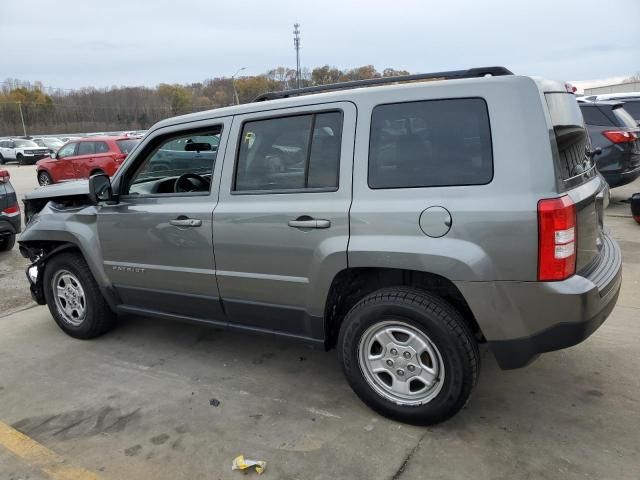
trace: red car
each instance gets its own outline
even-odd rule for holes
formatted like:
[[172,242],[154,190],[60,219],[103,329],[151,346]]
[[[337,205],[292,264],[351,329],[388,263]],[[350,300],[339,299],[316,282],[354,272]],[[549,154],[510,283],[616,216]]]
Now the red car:
[[47,185],[63,181],[87,178],[98,173],[104,173],[112,177],[128,154],[139,141],[126,136],[95,136],[68,142],[49,158],[43,159],[37,162],[37,180],[40,185]]

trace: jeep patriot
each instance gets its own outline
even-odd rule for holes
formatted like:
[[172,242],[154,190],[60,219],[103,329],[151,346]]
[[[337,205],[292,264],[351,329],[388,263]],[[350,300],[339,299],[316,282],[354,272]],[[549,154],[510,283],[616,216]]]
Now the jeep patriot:
[[[592,151],[578,104],[566,84],[516,75],[501,66],[353,82],[264,94],[251,103],[166,119],[152,127],[112,178],[97,174],[87,180],[43,187],[25,196],[26,229],[19,239],[22,254],[32,260],[27,273],[36,302],[47,305],[60,328],[73,337],[87,339],[109,331],[118,315],[133,314],[196,322],[239,331],[280,335],[324,349],[336,348],[348,383],[365,403],[385,416],[413,424],[433,424],[451,417],[467,403],[480,371],[479,343],[487,343],[502,369],[522,368],[540,354],[580,343],[599,327],[614,308],[621,285],[621,251],[602,224],[606,185],[595,169]],[[161,158],[180,148],[169,163]]]

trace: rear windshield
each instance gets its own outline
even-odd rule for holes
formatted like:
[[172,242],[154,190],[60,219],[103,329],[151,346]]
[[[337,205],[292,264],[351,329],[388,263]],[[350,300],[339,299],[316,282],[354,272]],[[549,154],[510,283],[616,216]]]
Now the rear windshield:
[[623,106],[622,105],[618,106],[613,109],[613,113],[620,123],[620,126],[623,126],[631,128],[637,128],[637,123],[627,110],[628,103]]
[[636,122],[640,121],[640,101],[634,101],[630,102],[625,102],[624,104],[624,108],[636,121]]
[[596,174],[592,158],[588,154],[591,149],[589,138],[584,126],[583,117],[574,95],[569,93],[547,93],[545,96],[553,126],[553,130],[558,150],[557,169],[560,179],[573,185],[591,178]]
[[123,140],[117,140],[116,142],[121,152],[126,154],[130,153],[139,141],[140,140],[130,139],[125,139]]

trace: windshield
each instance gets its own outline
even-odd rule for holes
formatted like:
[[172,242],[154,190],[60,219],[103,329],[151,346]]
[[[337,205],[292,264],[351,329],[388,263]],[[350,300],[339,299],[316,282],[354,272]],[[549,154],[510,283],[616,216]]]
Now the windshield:
[[63,142],[58,139],[54,139],[46,138],[48,139],[43,139],[44,144],[48,146],[62,146],[63,144]]
[[140,140],[131,139],[127,139],[125,140],[117,140],[116,142],[121,152],[126,154],[130,153]]
[[30,140],[26,140],[16,139],[18,140],[14,140],[15,146],[18,147],[38,147],[38,145],[34,142]]

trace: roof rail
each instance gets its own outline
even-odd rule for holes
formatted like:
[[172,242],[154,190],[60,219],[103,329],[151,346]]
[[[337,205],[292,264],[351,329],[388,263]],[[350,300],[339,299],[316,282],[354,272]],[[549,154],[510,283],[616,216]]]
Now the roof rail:
[[495,66],[493,67],[481,67],[464,70],[459,70],[386,77],[335,83],[282,91],[267,92],[256,97],[252,102],[257,102],[291,97],[295,96],[321,92],[355,88],[367,86],[424,80],[432,80],[439,79],[448,80],[452,79],[473,78],[488,76],[494,76],[513,75],[513,72],[504,67]]

